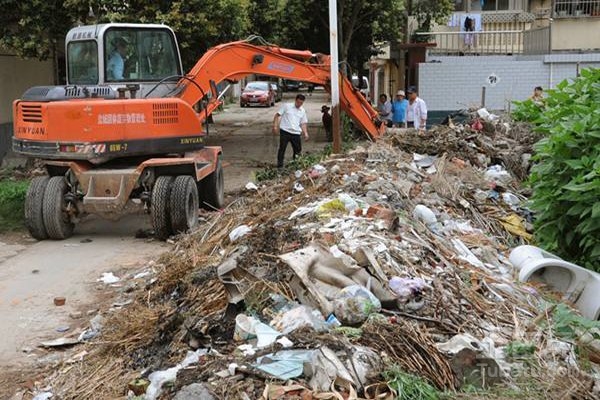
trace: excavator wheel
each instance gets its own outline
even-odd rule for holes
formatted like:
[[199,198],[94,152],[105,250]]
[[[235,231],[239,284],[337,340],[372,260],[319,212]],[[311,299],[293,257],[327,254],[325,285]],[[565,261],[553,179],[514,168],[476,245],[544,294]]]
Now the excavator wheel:
[[43,240],[48,238],[43,218],[43,206],[44,194],[49,180],[49,176],[41,176],[33,179],[31,182],[26,195],[24,207],[25,224],[32,237],[39,240]]
[[198,192],[195,179],[188,175],[181,175],[176,177],[173,183],[170,195],[170,206],[171,226],[174,233],[183,233],[194,229],[198,224],[198,217],[199,201]]
[[67,210],[68,204],[65,197],[69,189],[66,180],[64,176],[53,176],[48,181],[46,189],[43,198],[43,208],[42,212],[44,225],[49,238],[55,240],[60,240],[68,238],[73,234],[74,224],[71,220]]
[[150,209],[152,224],[155,232],[155,236],[161,240],[165,240],[173,233],[171,229],[170,199],[173,183],[173,176],[160,176],[156,179],[151,196],[151,205]]
[[224,182],[221,161],[221,156],[219,155],[217,159],[215,171],[198,183],[198,189],[200,201],[200,207],[212,211],[220,209],[224,206]]

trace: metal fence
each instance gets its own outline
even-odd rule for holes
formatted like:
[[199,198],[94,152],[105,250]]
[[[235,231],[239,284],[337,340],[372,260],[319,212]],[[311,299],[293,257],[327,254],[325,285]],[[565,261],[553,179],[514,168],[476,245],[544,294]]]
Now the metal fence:
[[435,42],[436,46],[429,49],[429,54],[448,55],[510,55],[523,53],[523,30],[515,31],[495,31],[473,32],[436,32],[416,33],[419,41],[424,41]]
[[525,54],[543,54],[551,52],[550,33],[550,27],[542,27],[544,28],[533,29],[524,31],[523,35],[523,49]]
[[591,17],[600,17],[600,0],[555,0],[554,5],[553,16],[556,18]]

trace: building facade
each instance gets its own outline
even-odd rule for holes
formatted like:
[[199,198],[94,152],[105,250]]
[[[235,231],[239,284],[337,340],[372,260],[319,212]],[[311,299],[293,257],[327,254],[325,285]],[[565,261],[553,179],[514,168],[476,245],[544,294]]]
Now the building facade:
[[[371,61],[384,84],[375,88],[392,92],[412,84],[417,85],[421,97],[426,100],[431,111],[443,114],[458,109],[483,105],[493,110],[509,110],[513,100],[527,99],[536,85],[551,89],[562,80],[576,77],[583,67],[600,67],[600,0],[455,0],[455,11],[444,25],[435,26],[430,32],[416,32],[416,21],[409,19],[409,41],[397,44],[390,44],[390,48],[399,47],[400,51],[396,55],[392,50],[387,58],[381,56]],[[401,65],[395,73],[394,65]]]

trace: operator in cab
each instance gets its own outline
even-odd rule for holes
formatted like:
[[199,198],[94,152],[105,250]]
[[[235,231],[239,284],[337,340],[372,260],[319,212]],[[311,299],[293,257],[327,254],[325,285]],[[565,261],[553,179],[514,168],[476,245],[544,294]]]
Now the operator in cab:
[[107,67],[108,78],[111,80],[123,80],[124,78],[125,59],[127,54],[128,46],[128,42],[126,38],[122,37],[117,37],[113,42],[114,49],[111,53],[108,60]]

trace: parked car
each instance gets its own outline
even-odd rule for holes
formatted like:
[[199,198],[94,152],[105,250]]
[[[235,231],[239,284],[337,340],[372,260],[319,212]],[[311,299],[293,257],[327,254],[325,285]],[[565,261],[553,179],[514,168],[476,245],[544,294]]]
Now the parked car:
[[275,102],[275,92],[271,86],[270,82],[262,81],[254,81],[248,83],[241,94],[240,101],[240,106],[244,107],[252,105],[262,105],[267,107],[274,106]]
[[299,81],[284,79],[282,82],[283,89],[286,91],[299,91],[302,84],[300,81]]
[[283,95],[283,91],[281,87],[276,83],[272,82],[271,85],[272,90],[275,92],[275,102],[278,102],[282,100]]

